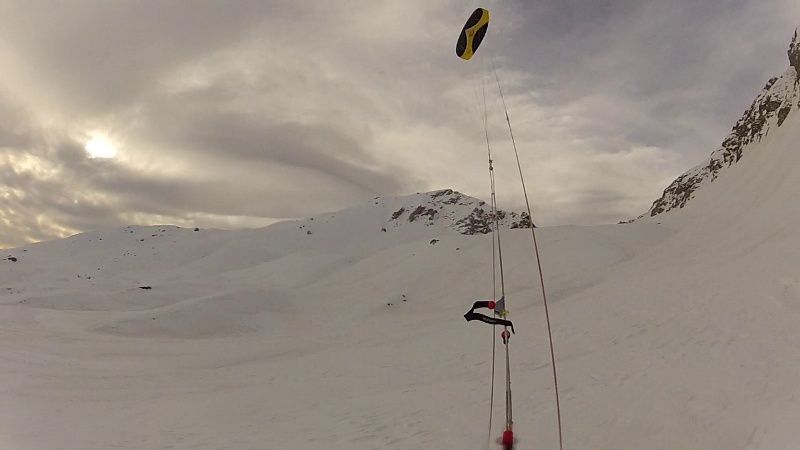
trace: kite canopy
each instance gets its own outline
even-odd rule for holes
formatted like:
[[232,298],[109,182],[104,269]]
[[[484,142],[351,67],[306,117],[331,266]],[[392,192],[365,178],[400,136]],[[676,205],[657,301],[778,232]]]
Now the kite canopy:
[[464,60],[470,60],[480,45],[485,35],[488,28],[489,18],[489,11],[482,8],[477,8],[472,14],[464,26],[457,42],[456,49],[456,54]]

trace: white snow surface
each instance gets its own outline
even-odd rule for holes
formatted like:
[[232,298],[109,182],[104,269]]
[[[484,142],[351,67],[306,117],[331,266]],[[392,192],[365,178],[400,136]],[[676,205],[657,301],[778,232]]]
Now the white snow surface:
[[[378,198],[362,207],[248,231],[198,230],[167,226],[114,228],[2,252],[0,276],[0,449],[497,449],[487,433],[493,328],[483,323],[466,323],[462,316],[474,300],[492,297],[490,235],[462,235],[452,225],[480,203],[467,197],[453,204],[436,203],[430,193],[398,198]],[[791,114],[784,125],[760,141],[758,150],[701,191],[683,208],[634,224],[583,227],[567,226],[537,229],[551,308],[567,449],[800,449],[800,230],[800,150],[800,114]],[[510,340],[515,427],[519,450],[558,448],[550,361],[529,229],[502,230],[508,304],[517,332]],[[389,217],[398,209],[422,204],[438,209],[435,219],[410,222]],[[500,435],[503,418],[503,366],[499,358],[492,440]]]

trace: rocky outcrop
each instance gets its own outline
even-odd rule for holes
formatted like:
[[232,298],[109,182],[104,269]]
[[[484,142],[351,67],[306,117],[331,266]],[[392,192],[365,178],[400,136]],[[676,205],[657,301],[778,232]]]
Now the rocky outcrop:
[[[465,195],[451,189],[446,189],[413,196],[416,202],[405,204],[392,212],[387,222],[395,227],[408,223],[430,226],[438,223],[455,230],[464,235],[487,234],[492,232],[494,221],[494,216],[489,205],[482,201]],[[498,210],[497,217],[501,228],[528,228],[532,226],[530,218],[526,213],[507,212]]]
[[789,47],[788,52],[788,56],[790,61],[790,65],[795,69],[796,73],[800,73],[800,41],[798,41],[798,32],[796,28],[793,39]]
[[487,212],[482,208],[475,208],[469,215],[456,222],[455,227],[461,234],[469,235],[480,234],[489,234],[492,230],[493,218],[492,214]]
[[427,217],[428,222],[432,222],[436,219],[437,211],[432,208],[423,206],[419,206],[409,215],[408,222],[415,222],[418,218],[423,217]]
[[400,208],[392,214],[391,219],[392,220],[396,220],[405,212],[405,208]]
[[721,147],[714,151],[707,162],[693,168],[680,176],[667,187],[660,198],[654,201],[648,212],[641,216],[655,216],[675,208],[682,208],[694,195],[698,188],[706,183],[713,182],[725,168],[734,164],[744,157],[750,145],[761,140],[773,129],[781,126],[789,115],[800,106],[798,101],[800,90],[798,86],[800,69],[800,44],[796,30],[788,51],[790,67],[782,76],[770,79],[750,107],[733,127],[731,132],[722,143]]
[[527,212],[522,212],[520,215],[520,220],[511,222],[510,227],[511,229],[522,228],[529,228],[536,227],[532,223],[531,219]]

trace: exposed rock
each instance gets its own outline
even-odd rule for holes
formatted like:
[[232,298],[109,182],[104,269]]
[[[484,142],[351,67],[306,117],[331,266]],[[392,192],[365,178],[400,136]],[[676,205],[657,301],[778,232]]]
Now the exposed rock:
[[456,223],[456,227],[461,233],[466,235],[483,234],[487,234],[492,231],[491,224],[492,222],[488,214],[481,208],[475,208],[470,214],[457,222]]
[[782,125],[792,108],[792,104],[788,104],[779,109],[777,115],[778,119],[777,124],[779,127]]
[[391,220],[396,220],[405,212],[405,208],[400,208],[400,209],[394,212],[391,217]]
[[460,199],[460,197],[451,197],[441,202],[444,204],[450,205],[458,203]]
[[455,192],[451,189],[445,189],[443,190],[435,191],[430,194],[431,199],[436,199],[442,196],[449,196],[453,194]]
[[522,212],[520,216],[520,220],[512,222],[510,226],[511,229],[524,228],[530,228],[533,226],[530,218],[527,212]]
[[419,217],[423,216],[428,217],[428,221],[433,221],[437,215],[437,211],[431,208],[427,208],[424,206],[418,206],[409,216],[409,222],[415,222]]
[[791,113],[796,102],[800,108],[797,85],[800,71],[800,44],[796,30],[788,51],[791,68],[780,77],[771,78],[749,108],[737,122],[719,148],[712,153],[707,163],[695,167],[680,176],[667,187],[660,198],[654,201],[646,215],[654,216],[676,208],[682,208],[691,199],[698,188],[707,182],[715,181],[723,169],[736,163],[744,157],[749,145],[762,139],[774,128],[780,127]]
[[790,65],[796,69],[796,73],[800,74],[800,42],[798,39],[798,32],[796,28],[794,36],[788,50],[788,56],[790,61]]

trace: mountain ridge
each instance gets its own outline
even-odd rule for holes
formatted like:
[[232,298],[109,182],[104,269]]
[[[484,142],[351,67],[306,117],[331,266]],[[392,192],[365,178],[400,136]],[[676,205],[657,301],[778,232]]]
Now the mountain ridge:
[[707,162],[699,164],[685,172],[676,179],[663,191],[662,196],[654,201],[649,210],[637,218],[657,216],[676,208],[682,208],[693,198],[696,191],[707,184],[713,182],[729,167],[739,162],[748,152],[752,144],[759,142],[773,130],[781,127],[790,113],[800,107],[800,44],[797,28],[787,51],[790,65],[781,76],[771,78],[750,106],[736,123],[719,148],[713,151]]

